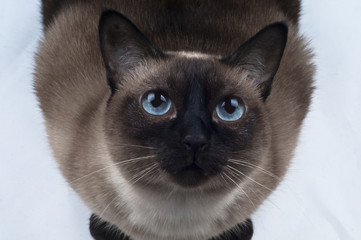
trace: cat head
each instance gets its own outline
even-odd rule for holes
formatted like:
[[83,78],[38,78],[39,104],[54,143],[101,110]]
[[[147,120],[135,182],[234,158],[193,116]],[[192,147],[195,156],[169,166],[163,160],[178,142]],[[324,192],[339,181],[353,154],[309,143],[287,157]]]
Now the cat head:
[[194,188],[222,189],[235,186],[250,174],[253,166],[269,159],[270,137],[270,125],[265,104],[271,92],[273,79],[278,69],[287,40],[287,27],[280,22],[267,26],[228,56],[217,56],[193,52],[178,52],[162,51],[156,46],[129,20],[119,13],[112,11],[105,11],[101,17],[99,31],[101,51],[107,72],[108,82],[112,93],[107,105],[105,125],[107,140],[113,161],[121,173],[133,185],[174,186],[187,189]]

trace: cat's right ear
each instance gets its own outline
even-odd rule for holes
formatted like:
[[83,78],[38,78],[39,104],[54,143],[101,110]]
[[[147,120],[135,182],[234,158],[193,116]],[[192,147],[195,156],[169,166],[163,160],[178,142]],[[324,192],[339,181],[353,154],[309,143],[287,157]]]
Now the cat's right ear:
[[125,73],[133,69],[147,59],[152,58],[163,58],[165,55],[147,39],[141,31],[127,18],[118,12],[111,10],[106,10],[101,16],[99,24],[99,30],[100,46],[102,55],[107,72],[108,82],[113,92],[120,84],[121,86],[122,79]]

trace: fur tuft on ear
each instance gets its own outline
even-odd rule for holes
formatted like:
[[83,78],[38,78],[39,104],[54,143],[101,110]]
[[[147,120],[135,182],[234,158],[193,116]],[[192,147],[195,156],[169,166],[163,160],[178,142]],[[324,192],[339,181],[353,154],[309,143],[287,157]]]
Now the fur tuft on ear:
[[138,28],[127,18],[118,12],[111,10],[103,11],[99,24],[99,29],[100,47],[105,66],[107,70],[109,84],[113,91],[121,84],[122,76],[126,71],[129,71],[147,58],[161,58],[165,55],[148,40]]
[[288,29],[286,25],[282,23],[274,23],[264,28],[238,48],[235,52],[228,56],[221,59],[221,62],[234,67],[240,67],[248,71],[251,79],[257,82],[264,102],[270,93],[273,80],[280,64],[287,41]]

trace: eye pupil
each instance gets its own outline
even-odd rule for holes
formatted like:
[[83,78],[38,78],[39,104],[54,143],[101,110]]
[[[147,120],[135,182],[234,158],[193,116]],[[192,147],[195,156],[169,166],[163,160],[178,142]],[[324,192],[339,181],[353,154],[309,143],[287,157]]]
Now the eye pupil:
[[150,93],[148,96],[148,102],[150,102],[151,103],[153,107],[156,107],[154,108],[161,106],[165,101],[166,103],[166,100],[164,96],[158,92],[156,93]]
[[227,113],[231,114],[235,112],[238,106],[238,101],[235,99],[229,99],[231,98],[227,99],[227,100],[222,103],[224,104],[222,104]]

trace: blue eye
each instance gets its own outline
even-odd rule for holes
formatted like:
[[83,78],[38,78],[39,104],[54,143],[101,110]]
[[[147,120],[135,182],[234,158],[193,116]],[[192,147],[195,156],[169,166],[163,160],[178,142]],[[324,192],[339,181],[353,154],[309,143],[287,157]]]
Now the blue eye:
[[152,91],[147,93],[143,96],[142,103],[144,110],[150,114],[160,116],[165,114],[170,110],[172,103],[170,99],[158,91]]
[[223,101],[217,105],[216,110],[216,112],[218,116],[221,120],[230,122],[231,121],[235,121],[240,119],[244,113],[245,109],[244,104],[235,98],[228,98]]

